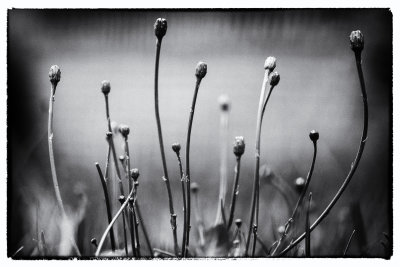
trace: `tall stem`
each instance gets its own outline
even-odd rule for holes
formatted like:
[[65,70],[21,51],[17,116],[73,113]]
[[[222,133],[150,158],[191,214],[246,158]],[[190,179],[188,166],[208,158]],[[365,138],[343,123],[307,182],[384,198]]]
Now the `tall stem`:
[[240,164],[241,158],[242,157],[238,156],[236,158],[235,174],[234,187],[233,185],[232,198],[230,208],[230,214],[228,222],[228,227],[227,225],[228,231],[231,226],[233,222],[234,216],[235,205],[237,196],[239,192],[238,193],[238,188],[240,169]]
[[184,222],[183,224],[184,226],[182,238],[181,255],[184,255],[185,247],[185,225],[187,224],[186,220],[187,218],[186,209],[187,209],[186,205],[186,201],[185,182],[185,178],[183,173],[183,169],[181,160],[180,153],[179,151],[176,151],[176,155],[178,160],[179,169],[180,173],[182,193],[183,201],[183,212]]
[[[343,183],[331,201],[325,209],[312,225],[311,224],[310,231],[311,231],[317,227],[321,222],[329,213],[341,196],[352,178],[357,168],[363,153],[365,145],[367,140],[368,130],[368,105],[367,96],[361,63],[361,52],[355,52],[356,64],[361,87],[364,111],[363,115],[364,119],[363,129],[361,138],[358,150],[354,161],[352,162],[350,170]],[[291,249],[304,239],[306,233],[303,233],[291,244],[282,251],[278,256],[283,256]]]
[[170,218],[171,227],[173,235],[174,243],[174,250],[177,257],[179,250],[177,240],[177,235],[176,216],[173,205],[173,200],[170,185],[167,168],[165,156],[161,125],[160,117],[159,113],[158,94],[158,80],[159,62],[162,39],[158,38],[157,37],[156,46],[155,71],[155,81],[154,86],[155,90],[154,98],[155,96],[155,113],[157,124],[158,135],[160,147],[162,162],[164,174],[163,181],[164,179],[167,189],[168,197],[169,201],[169,205],[171,220]]
[[185,232],[185,248],[184,257],[186,257],[188,252],[189,243],[190,223],[191,202],[190,195],[190,156],[189,158],[190,150],[190,144],[191,134],[193,119],[197,97],[199,87],[201,82],[201,78],[197,77],[196,82],[195,89],[192,102],[189,118],[187,138],[186,147],[186,178],[187,200],[187,222]]

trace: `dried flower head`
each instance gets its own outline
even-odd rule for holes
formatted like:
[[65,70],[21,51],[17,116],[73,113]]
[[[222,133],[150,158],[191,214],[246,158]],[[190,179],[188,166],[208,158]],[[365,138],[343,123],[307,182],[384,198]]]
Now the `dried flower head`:
[[154,28],[155,34],[158,39],[161,40],[166,33],[167,31],[167,20],[164,18],[159,18],[155,21]]
[[126,124],[121,124],[119,127],[119,131],[125,139],[126,138],[127,138],[130,132],[130,130],[129,126],[125,125]]
[[107,80],[103,80],[101,83],[101,90],[104,95],[108,95],[111,89],[111,86],[109,81]]
[[207,64],[205,62],[201,62],[201,61],[197,64],[195,74],[197,78],[201,79],[204,78],[207,72]]
[[124,195],[120,195],[118,199],[118,201],[119,201],[121,205],[125,202],[125,196]]
[[175,153],[179,153],[181,148],[181,147],[180,143],[177,142],[172,144],[172,149]]
[[359,30],[355,30],[357,31],[352,31],[349,37],[350,41],[351,49],[355,52],[360,52],[363,50],[364,46],[364,37],[361,31]]
[[235,139],[233,149],[233,153],[238,157],[242,156],[245,151],[245,144],[244,137],[242,136],[236,136]]
[[225,94],[221,95],[220,95],[218,99],[219,104],[222,111],[229,111],[230,107],[230,101],[229,97]]
[[295,187],[297,192],[300,193],[302,192],[306,183],[305,179],[301,177],[297,177],[299,178],[296,178],[295,183]]
[[52,84],[57,85],[61,78],[61,73],[60,68],[56,65],[52,65],[49,71],[49,75],[50,81]]
[[279,83],[280,79],[280,77],[279,73],[275,71],[276,72],[272,72],[270,75],[270,84],[271,86],[275,86]]
[[265,69],[270,71],[271,72],[275,69],[276,65],[276,58],[272,56],[269,56],[265,61],[264,67]]
[[235,222],[235,226],[236,224],[237,228],[240,228],[242,224],[242,220],[240,219],[236,219]]
[[313,130],[312,130],[309,135],[309,136],[311,140],[311,141],[316,142],[319,138],[319,133],[317,131]]
[[130,174],[132,179],[135,181],[137,181],[138,178],[140,174],[138,169],[136,168],[134,168],[130,170]]
[[197,193],[199,189],[199,187],[197,183],[193,182],[192,184],[191,182],[190,188],[193,193]]

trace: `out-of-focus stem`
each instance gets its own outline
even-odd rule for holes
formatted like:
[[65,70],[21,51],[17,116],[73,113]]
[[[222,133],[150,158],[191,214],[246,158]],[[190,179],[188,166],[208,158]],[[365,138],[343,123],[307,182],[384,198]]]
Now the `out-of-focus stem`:
[[143,220],[143,217],[140,210],[140,206],[138,200],[136,200],[136,207],[138,219],[142,222],[142,229],[145,239],[147,247],[150,253],[151,258],[152,257],[154,256],[152,246],[150,242],[150,241],[147,230],[146,229],[146,225]]
[[227,227],[229,231],[229,229],[233,223],[235,206],[237,196],[239,192],[238,191],[239,178],[240,170],[240,164],[241,158],[242,157],[238,156],[236,158],[235,174],[234,187],[233,185],[232,198],[230,208],[230,214]]
[[305,233],[305,253],[306,257],[310,257],[311,255],[311,236],[309,225],[309,216],[311,203],[312,197],[312,193],[310,192],[308,201],[308,205],[306,214]]

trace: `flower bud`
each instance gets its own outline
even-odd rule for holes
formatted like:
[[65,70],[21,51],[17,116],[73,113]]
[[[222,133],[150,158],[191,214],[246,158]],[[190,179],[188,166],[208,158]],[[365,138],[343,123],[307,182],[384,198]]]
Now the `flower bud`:
[[300,177],[298,177],[295,181],[295,185],[296,191],[300,194],[303,190],[306,182],[304,178]]
[[99,245],[97,243],[97,239],[96,238],[92,238],[90,242],[95,246],[97,247]]
[[173,143],[172,145],[172,149],[175,153],[179,153],[181,148],[181,145],[177,142],[178,143]]
[[106,140],[110,140],[112,137],[112,132],[106,132]]
[[238,229],[239,228],[240,228],[242,224],[242,220],[241,219],[237,219],[236,218],[235,223]]
[[197,78],[201,79],[204,78],[207,72],[207,64],[205,62],[201,62],[201,61],[197,64],[195,74]]
[[285,231],[285,226],[281,225],[282,226],[279,226],[277,230],[280,235],[282,235]]
[[280,79],[280,77],[279,73],[275,71],[276,72],[272,72],[270,75],[270,84],[271,86],[275,86],[279,83]]
[[244,137],[242,136],[239,136],[235,137],[235,138],[233,150],[233,153],[238,157],[242,156],[245,151],[245,146]]
[[126,124],[121,124],[119,127],[119,131],[125,139],[126,138],[127,138],[130,132],[130,130],[129,126],[125,125]]
[[197,193],[199,188],[198,184],[194,182],[192,184],[191,182],[190,188],[193,193]]
[[319,138],[319,133],[317,131],[313,130],[312,130],[309,135],[309,136],[311,140],[311,141],[316,142]]
[[107,80],[103,80],[101,83],[101,90],[104,95],[108,95],[111,89],[110,82]]
[[134,168],[130,170],[130,174],[132,179],[135,181],[137,181],[138,178],[140,174],[138,169],[136,168]]
[[272,56],[269,56],[266,60],[264,65],[264,69],[269,70],[271,72],[275,69],[276,65],[276,58]]
[[349,37],[351,49],[355,52],[360,52],[363,50],[364,46],[364,37],[361,31],[359,30],[355,30],[357,31],[352,31]]
[[50,82],[55,85],[57,85],[60,80],[61,76],[61,72],[59,67],[56,65],[52,65],[54,66],[51,66],[49,73]]
[[167,31],[167,20],[164,18],[159,18],[155,21],[154,28],[155,34],[158,39],[161,40],[166,33]]
[[230,101],[228,96],[224,94],[222,95],[220,95],[218,99],[219,104],[222,111],[229,111],[230,107]]
[[125,156],[123,155],[121,155],[120,154],[119,159],[122,165],[123,163],[124,165]]
[[118,201],[119,201],[121,205],[125,202],[125,196],[124,195],[120,195],[118,199]]

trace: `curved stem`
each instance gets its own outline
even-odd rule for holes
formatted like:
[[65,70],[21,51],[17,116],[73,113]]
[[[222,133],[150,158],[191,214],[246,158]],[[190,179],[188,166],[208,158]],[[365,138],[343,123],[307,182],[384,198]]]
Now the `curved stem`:
[[196,101],[199,87],[201,82],[201,78],[196,77],[196,84],[189,116],[188,129],[186,147],[186,178],[187,200],[187,223],[185,229],[185,251],[183,256],[186,257],[188,253],[189,242],[190,224],[191,199],[190,198],[190,163],[189,159],[190,149],[190,144],[191,132]]
[[[106,205],[107,213],[108,223],[110,223],[112,219],[111,214],[111,208],[110,206],[108,192],[106,183],[100,167],[97,161],[95,164],[98,172],[101,183],[103,189]],[[111,228],[110,232],[111,246],[113,253],[115,250],[115,241],[114,232],[112,228]]]
[[170,221],[173,234],[174,244],[174,250],[177,257],[179,251],[177,241],[177,231],[176,220],[174,220],[174,216],[176,217],[173,206],[173,200],[169,180],[166,162],[165,157],[163,140],[162,133],[160,117],[159,113],[158,94],[158,79],[159,63],[160,51],[162,39],[157,38],[156,47],[155,70],[155,81],[154,86],[155,90],[155,113],[157,124],[158,135],[160,147],[162,162],[164,174],[163,181],[164,179],[167,189],[169,204],[170,214],[171,218]]
[[[343,183],[331,201],[325,209],[312,225],[311,224],[310,231],[311,231],[317,227],[321,222],[329,213],[341,196],[352,178],[357,168],[363,153],[365,145],[367,140],[368,128],[368,105],[367,96],[363,74],[361,64],[361,52],[355,53],[355,54],[358,73],[360,82],[363,101],[364,113],[364,124],[361,138],[358,150],[354,161],[352,162],[350,170]],[[303,233],[291,244],[282,251],[278,256],[283,256],[291,249],[299,243],[305,237],[305,233]]]
[[232,194],[232,198],[230,208],[230,214],[227,227],[229,231],[229,229],[233,223],[235,206],[236,200],[237,197],[239,192],[238,191],[239,178],[240,170],[240,163],[241,157],[239,156],[237,157],[236,157],[235,176],[234,184]]
[[97,249],[95,253],[95,256],[98,257],[100,253],[102,247],[104,243],[106,237],[108,233],[111,229],[113,225],[118,218],[120,216],[127,205],[130,198],[133,194],[133,189],[132,189],[125,201],[121,206],[117,213],[115,215],[103,234],[101,239],[97,247]]

